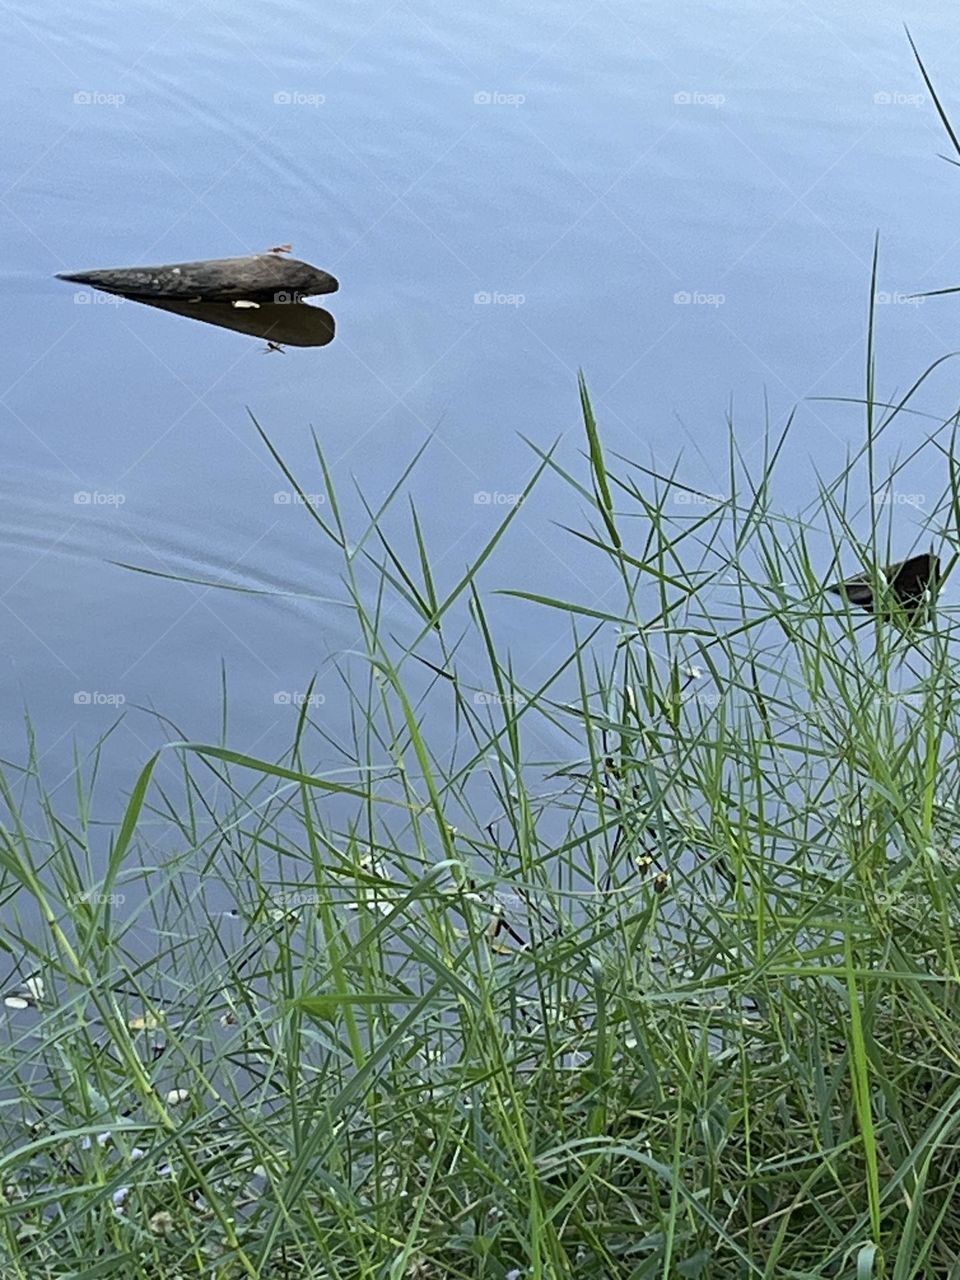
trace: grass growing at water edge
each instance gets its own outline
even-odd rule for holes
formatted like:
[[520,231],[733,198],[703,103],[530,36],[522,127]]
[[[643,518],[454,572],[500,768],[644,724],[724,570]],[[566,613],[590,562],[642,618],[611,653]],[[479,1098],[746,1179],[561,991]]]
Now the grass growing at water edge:
[[[479,572],[495,573],[500,544],[523,534],[515,507],[462,575],[437,572],[414,510],[410,559],[385,530],[409,471],[358,531],[349,529],[318,445],[325,508],[304,507],[325,547],[340,555],[360,652],[342,669],[353,740],[332,742],[306,697],[281,760],[252,759],[230,740],[198,745],[169,724],[170,744],[147,763],[118,828],[105,834],[92,797],[100,753],[78,762],[76,806],[65,814],[46,793],[36,757],[3,779],[3,944],[22,996],[2,1051],[4,1144],[0,1238],[4,1277],[505,1277],[952,1276],[960,1255],[956,927],[960,895],[956,683],[949,607],[918,628],[895,628],[824,597],[824,578],[889,559],[890,506],[877,499],[913,459],[879,473],[883,442],[913,407],[876,400],[871,366],[864,447],[804,511],[780,512],[773,501],[789,426],[751,470],[730,433],[729,491],[721,503],[605,449],[585,383],[579,388],[588,448],[574,470],[540,447],[529,502],[546,471],[569,485],[569,537],[589,547],[618,593],[616,605],[513,592],[517,609],[548,610],[567,645],[552,670],[528,688],[499,646]],[[951,420],[924,439],[945,480],[915,537],[957,548],[960,500]],[[566,747],[544,763],[544,734]]]

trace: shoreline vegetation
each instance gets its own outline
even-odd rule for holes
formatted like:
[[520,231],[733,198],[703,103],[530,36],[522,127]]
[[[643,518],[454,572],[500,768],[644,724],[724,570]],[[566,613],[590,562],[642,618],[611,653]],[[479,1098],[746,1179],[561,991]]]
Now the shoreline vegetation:
[[[291,714],[292,746],[277,762],[250,758],[220,743],[171,742],[146,763],[117,826],[103,827],[91,799],[100,755],[78,762],[76,803],[68,814],[45,794],[37,759],[1,777],[0,870],[9,989],[2,1057],[0,1271],[5,1280],[57,1277],[485,1280],[688,1277],[952,1277],[960,1254],[960,1078],[958,698],[950,589],[921,619],[864,613],[825,585],[937,542],[948,580],[960,534],[956,419],[937,422],[914,407],[916,389],[893,405],[874,394],[872,307],[868,345],[863,446],[800,513],[777,508],[778,472],[792,426],[769,436],[757,463],[740,455],[731,423],[727,494],[711,496],[605,451],[585,382],[579,384],[586,447],[575,471],[542,448],[524,502],[545,474],[567,486],[570,529],[616,586],[598,605],[509,591],[517,609],[550,611],[561,644],[551,675],[526,688],[498,646],[485,591],[523,503],[513,505],[462,576],[436,573],[413,509],[414,562],[406,563],[384,529],[419,453],[364,529],[348,531],[318,444],[325,503],[301,503],[318,536],[342,558],[365,674],[349,683],[354,742],[330,743],[307,695]],[[941,479],[905,533],[894,494],[919,460]],[[883,470],[886,437],[909,420],[918,447]],[[384,618],[402,608],[416,637],[401,647]],[[563,758],[544,763],[540,727],[567,744]],[[300,483],[260,431],[277,464],[303,500]],[[469,638],[486,669],[460,664]]]

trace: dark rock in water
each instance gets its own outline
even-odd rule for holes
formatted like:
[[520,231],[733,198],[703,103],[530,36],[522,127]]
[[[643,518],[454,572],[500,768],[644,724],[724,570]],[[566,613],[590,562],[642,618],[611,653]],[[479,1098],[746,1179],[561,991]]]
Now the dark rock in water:
[[335,277],[307,263],[273,254],[262,254],[253,256],[141,267],[98,270],[78,273],[61,273],[58,278],[139,301],[230,302],[241,300],[280,305],[294,302],[303,297],[334,292],[339,288]]

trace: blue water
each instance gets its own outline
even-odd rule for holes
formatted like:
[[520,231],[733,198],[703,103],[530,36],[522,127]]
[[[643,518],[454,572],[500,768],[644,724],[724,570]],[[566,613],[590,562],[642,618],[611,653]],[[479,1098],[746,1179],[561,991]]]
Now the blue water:
[[[158,735],[138,705],[158,707],[196,740],[219,732],[221,664],[233,695],[229,739],[236,748],[268,755],[291,735],[290,700],[317,674],[325,726],[334,739],[347,732],[348,708],[333,667],[360,646],[336,552],[297,504],[274,500],[290,490],[250,423],[249,407],[310,493],[321,489],[309,431],[316,430],[357,536],[364,522],[354,485],[376,506],[428,435],[435,437],[406,487],[417,504],[441,589],[453,586],[537,463],[521,433],[544,449],[563,435],[558,457],[583,478],[576,369],[585,369],[608,448],[668,472],[707,492],[727,492],[727,414],[745,458],[760,464],[763,432],[801,405],[781,470],[780,502],[797,508],[863,439],[863,411],[808,397],[862,395],[872,240],[880,232],[879,397],[891,397],[958,342],[960,298],[908,303],[904,295],[960,283],[960,172],[937,158],[947,143],[902,31],[907,21],[945,100],[960,112],[955,12],[946,5],[646,4],[273,4],[22,4],[6,7],[0,170],[2,514],[0,518],[0,707],[7,759],[19,759],[23,708],[30,710],[50,784],[69,786],[74,741],[88,748],[124,708],[104,776],[110,817]],[[280,242],[338,278],[336,341],[326,349],[264,354],[262,343],[128,303],[80,302],[54,272],[259,252]],[[583,523],[569,489],[549,478],[524,508],[480,581],[595,604],[609,585],[591,552],[556,526]],[[498,633],[522,679],[558,660],[567,632],[555,615],[491,596]],[[209,589],[116,567],[115,560],[168,574],[286,593],[275,598]],[[884,457],[916,444],[927,425],[906,418],[883,444]],[[930,384],[930,406],[949,413],[955,375],[948,364]],[[406,554],[414,547],[404,500],[386,524]],[[940,488],[932,457],[912,479],[921,492]],[[394,604],[390,622],[400,637],[416,633],[415,619]]]

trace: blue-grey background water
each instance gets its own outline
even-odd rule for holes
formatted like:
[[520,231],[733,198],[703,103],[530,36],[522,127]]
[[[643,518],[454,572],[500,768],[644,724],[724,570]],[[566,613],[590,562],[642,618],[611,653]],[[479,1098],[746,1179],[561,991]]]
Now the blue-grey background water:
[[[114,817],[158,733],[134,705],[155,705],[197,740],[219,733],[221,663],[233,697],[228,739],[235,748],[269,756],[290,740],[294,702],[315,674],[331,739],[347,733],[348,705],[330,664],[359,645],[335,549],[318,534],[253,429],[250,408],[311,494],[321,490],[309,429],[317,431],[356,532],[363,526],[353,479],[375,506],[427,436],[435,437],[409,482],[442,587],[452,586],[532,474],[537,460],[522,435],[582,468],[576,369],[585,369],[608,448],[665,471],[708,493],[726,493],[727,413],[745,457],[760,463],[763,432],[801,404],[782,470],[781,503],[797,506],[814,491],[814,467],[831,476],[863,438],[863,410],[809,398],[862,395],[871,253],[880,232],[879,396],[891,397],[957,343],[960,299],[908,302],[907,294],[960,283],[960,173],[936,157],[948,145],[902,30],[907,20],[946,101],[959,103],[956,15],[944,5],[733,2],[698,6],[590,2],[450,7],[434,3],[110,5],[106,2],[6,5],[0,207],[2,503],[0,553],[0,702],[6,759],[23,758],[23,708],[30,712],[49,784],[68,788],[74,742],[85,748],[127,707],[105,757],[102,817]],[[58,271],[244,254],[282,243],[339,278],[336,341],[326,349],[265,354],[261,342],[88,293],[52,279]],[[548,479],[520,513],[481,582],[595,604],[605,587],[595,554],[556,527],[579,522],[568,488]],[[555,615],[504,598],[491,600],[499,638],[522,680],[557,660],[568,633]],[[118,561],[169,574],[322,597],[331,603],[219,591],[129,572]],[[930,386],[930,404],[949,413],[954,372],[948,364]],[[883,448],[910,447],[926,427],[906,418]],[[415,549],[403,503],[388,527],[406,553]],[[400,637],[415,627],[400,607],[389,620]]]

